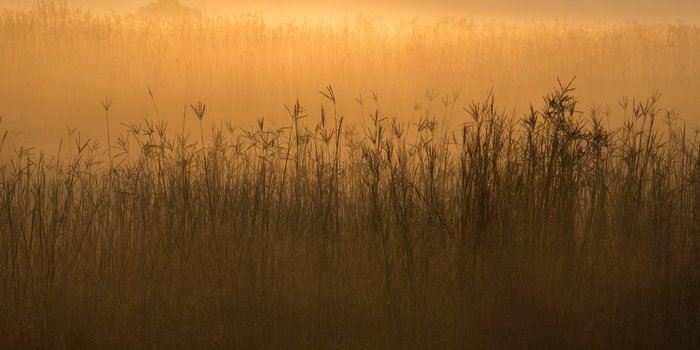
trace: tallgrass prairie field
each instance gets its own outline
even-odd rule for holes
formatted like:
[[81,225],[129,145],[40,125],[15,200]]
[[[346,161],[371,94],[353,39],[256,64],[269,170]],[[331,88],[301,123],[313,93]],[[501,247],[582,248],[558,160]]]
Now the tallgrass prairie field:
[[98,349],[103,348],[357,349],[568,348],[695,348],[700,341],[700,29],[694,23],[491,18],[387,19],[377,15],[344,15],[327,18],[279,17],[262,13],[218,16],[167,0],[160,0],[128,13],[97,13],[46,0],[0,11],[0,348]]

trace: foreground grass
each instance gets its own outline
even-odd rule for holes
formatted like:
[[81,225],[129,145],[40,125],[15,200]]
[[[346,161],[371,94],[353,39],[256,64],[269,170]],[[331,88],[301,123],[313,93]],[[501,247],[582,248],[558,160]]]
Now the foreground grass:
[[[205,105],[191,106],[201,128],[192,135],[169,136],[167,125],[159,121],[127,126],[108,151],[74,133],[53,160],[21,148],[14,159],[2,159],[0,169],[0,347],[93,348],[331,348],[658,347],[690,348],[699,342],[699,319],[700,143],[668,112],[658,108],[656,98],[622,104],[627,123],[614,131],[603,127],[606,112],[577,113],[571,87],[563,85],[522,118],[503,116],[494,105],[493,96],[467,107],[458,127],[448,127],[457,97],[429,97],[412,124],[384,117],[377,101],[362,101],[364,110],[376,110],[368,121],[349,126],[335,111],[335,94],[331,88],[324,92],[329,112],[322,110],[320,120],[311,120],[298,104],[289,108],[289,127],[271,129],[261,120],[254,130],[243,130],[228,124],[208,130]],[[110,100],[102,103],[109,121]]]

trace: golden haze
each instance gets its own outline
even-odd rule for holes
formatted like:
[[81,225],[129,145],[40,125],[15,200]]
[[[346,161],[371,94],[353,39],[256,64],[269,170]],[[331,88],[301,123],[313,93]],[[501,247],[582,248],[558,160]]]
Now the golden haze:
[[97,99],[108,96],[114,100],[113,113],[116,122],[127,122],[155,116],[148,90],[153,92],[161,119],[179,123],[185,105],[200,99],[210,105],[211,121],[228,120],[247,127],[262,116],[273,123],[287,117],[283,105],[299,101],[313,110],[320,106],[322,96],[317,91],[331,83],[337,92],[340,112],[353,122],[367,117],[355,100],[376,91],[385,113],[409,120],[415,103],[425,103],[426,91],[444,95],[461,91],[460,107],[482,98],[493,87],[500,104],[509,110],[522,110],[555,84],[557,76],[565,80],[574,76],[582,111],[597,105],[614,107],[622,96],[644,98],[655,92],[663,92],[663,106],[676,108],[687,121],[698,122],[700,69],[696,58],[700,56],[700,29],[694,25],[670,23],[607,23],[595,25],[577,21],[448,19],[391,21],[371,16],[347,16],[324,22],[296,19],[278,19],[257,15],[240,15],[222,18],[202,17],[167,22],[130,15],[93,15],[59,6],[5,11],[0,15],[0,73],[8,84],[0,85],[0,112],[15,137],[11,141],[50,148],[66,132],[66,124],[86,133],[102,127]]
[[[0,170],[0,349],[202,348],[207,349],[329,349],[694,348],[700,341],[700,135],[692,127],[698,123],[699,27],[664,21],[594,23],[591,19],[541,20],[472,18],[403,20],[372,15],[327,18],[272,15],[211,16],[171,0],[159,0],[151,6],[104,15],[72,10],[50,2],[0,12]],[[665,11],[689,9],[692,3],[671,1]],[[639,0],[629,10],[640,13],[655,1]],[[623,95],[642,97],[636,100],[617,101]]]

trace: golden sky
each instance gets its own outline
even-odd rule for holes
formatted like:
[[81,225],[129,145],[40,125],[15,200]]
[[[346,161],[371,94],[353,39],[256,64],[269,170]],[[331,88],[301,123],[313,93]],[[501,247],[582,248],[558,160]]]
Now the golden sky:
[[[594,18],[657,19],[700,19],[700,0],[515,0],[358,0],[346,1],[294,0],[181,0],[186,4],[203,9],[210,13],[224,13],[232,11],[256,11],[302,13],[306,11],[323,12],[373,12],[389,15],[396,14],[413,16],[418,15],[485,15],[590,17]],[[92,9],[114,9],[120,11],[127,11],[135,9],[145,4],[148,0],[65,0],[70,4]],[[26,0],[0,0],[1,5],[21,5],[31,2]]]

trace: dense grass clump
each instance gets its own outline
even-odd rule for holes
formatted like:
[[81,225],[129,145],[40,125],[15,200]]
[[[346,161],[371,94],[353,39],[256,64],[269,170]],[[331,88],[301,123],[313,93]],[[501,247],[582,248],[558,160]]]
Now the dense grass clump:
[[[589,348],[690,348],[700,342],[699,248],[700,216],[700,142],[668,111],[658,108],[658,98],[621,103],[625,125],[617,129],[604,126],[611,111],[596,109],[585,115],[577,111],[572,87],[562,84],[522,118],[503,114],[495,106],[493,95],[457,113],[456,96],[428,96],[410,123],[386,116],[377,100],[357,100],[371,119],[352,124],[338,114],[333,88],[323,92],[326,108],[313,120],[299,104],[289,107],[289,126],[271,129],[262,119],[254,129],[241,129],[228,123],[210,127],[205,104],[194,104],[187,116],[199,123],[192,135],[157,120],[127,126],[108,148],[73,132],[53,159],[24,148],[0,164],[0,347],[93,348]],[[109,122],[111,100],[102,103]]]

